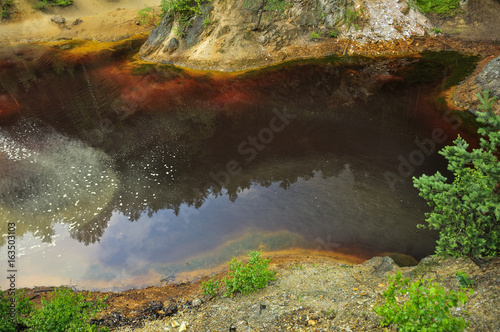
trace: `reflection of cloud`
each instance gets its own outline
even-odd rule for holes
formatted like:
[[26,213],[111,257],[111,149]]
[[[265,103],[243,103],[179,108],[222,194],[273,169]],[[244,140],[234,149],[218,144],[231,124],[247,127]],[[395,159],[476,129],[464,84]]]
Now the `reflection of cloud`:
[[[35,127],[27,122],[5,130],[0,130],[0,140],[9,144],[0,144],[0,150],[6,150],[5,154],[0,154],[0,212],[7,221],[16,223],[18,237],[29,230],[48,243],[54,235],[53,226],[56,222],[71,223],[72,227],[80,228],[93,221],[104,211],[111,200],[118,184],[116,176],[110,167],[110,159],[101,152],[60,134],[50,128],[39,125]],[[5,233],[4,224],[0,224],[0,233]]]

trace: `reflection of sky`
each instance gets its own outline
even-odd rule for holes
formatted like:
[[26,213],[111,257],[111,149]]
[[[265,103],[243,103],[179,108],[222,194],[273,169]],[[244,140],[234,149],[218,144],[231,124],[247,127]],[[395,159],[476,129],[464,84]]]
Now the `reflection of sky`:
[[[316,172],[313,178],[306,180],[300,179],[286,190],[281,189],[278,183],[273,183],[267,187],[256,185],[242,191],[234,203],[227,196],[209,197],[199,210],[183,205],[177,217],[172,210],[162,210],[150,217],[144,214],[136,222],[130,222],[126,216],[115,212],[100,242],[86,246],[70,237],[66,225],[55,225],[56,235],[51,244],[42,243],[29,233],[17,240],[22,249],[19,259],[18,286],[73,284],[83,288],[127,287],[157,282],[162,272],[169,263],[185,264],[190,258],[206,254],[208,258],[217,247],[246,233],[287,231],[302,236],[314,249],[316,239],[335,244],[370,245],[376,250],[404,251],[419,242],[418,247],[425,243],[432,247],[432,242],[427,233],[416,230],[415,224],[422,222],[422,213],[414,202],[394,202],[391,191],[376,179],[366,177],[366,184],[355,180],[352,172],[347,164],[337,177],[324,178],[321,172]],[[3,267],[7,262],[0,260]]]

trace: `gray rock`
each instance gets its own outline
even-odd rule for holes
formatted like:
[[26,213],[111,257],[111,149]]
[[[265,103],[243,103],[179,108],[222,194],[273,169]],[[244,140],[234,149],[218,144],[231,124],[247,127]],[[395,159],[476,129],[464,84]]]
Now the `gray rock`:
[[64,25],[66,23],[66,19],[63,17],[59,15],[57,15],[52,17],[51,16],[51,21],[59,25]]
[[494,95],[500,98],[500,56],[499,56],[488,63],[483,69],[480,74],[475,77],[475,83],[477,83],[481,91],[488,90],[490,91],[490,96]]
[[83,22],[81,19],[78,18],[70,25],[74,26],[78,25]]
[[202,304],[202,300],[198,298],[197,298],[192,301],[192,305],[193,307],[197,307],[201,305]]
[[382,275],[397,268],[398,267],[395,263],[391,257],[387,256],[385,257],[375,257],[364,263],[373,267],[372,275],[378,275],[376,276]]
[[167,46],[166,45],[164,51],[170,53],[172,53],[179,48],[179,41],[175,38],[171,38]]

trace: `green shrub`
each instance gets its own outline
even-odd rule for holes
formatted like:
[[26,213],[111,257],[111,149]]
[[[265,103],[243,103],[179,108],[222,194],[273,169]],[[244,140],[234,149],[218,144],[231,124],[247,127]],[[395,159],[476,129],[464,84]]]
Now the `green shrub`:
[[311,40],[316,40],[321,38],[320,34],[319,34],[314,31],[312,31],[311,36]]
[[455,15],[460,7],[460,0],[414,0],[422,12],[427,13],[432,13],[447,17]]
[[354,25],[357,31],[359,29],[359,25],[355,24],[358,20],[360,13],[355,10],[351,10],[348,8],[345,9],[344,17],[344,21],[348,28],[349,30]]
[[33,6],[34,9],[42,10],[46,10],[50,7],[57,6],[64,7],[72,5],[73,0],[37,0]]
[[187,28],[191,25],[191,17],[197,17],[203,14],[202,4],[212,1],[210,0],[162,0],[160,4],[161,9],[162,13],[161,16],[170,16],[178,18],[178,27],[174,29],[175,34],[180,37],[184,36]]
[[467,325],[463,318],[451,316],[450,309],[457,306],[459,302],[465,304],[468,297],[464,292],[445,291],[445,289],[431,279],[410,283],[408,278],[403,278],[399,270],[393,278],[389,277],[390,284],[388,289],[383,293],[385,300],[384,305],[372,309],[384,318],[381,323],[383,327],[392,324],[397,325],[399,331],[445,331],[449,332],[456,331],[463,331]]
[[146,5],[146,7],[138,11],[137,16],[138,21],[142,24],[147,24],[153,26],[155,26],[159,24],[161,19],[159,16],[155,15],[155,11],[153,7],[147,7]]
[[210,295],[212,296],[219,292],[220,286],[219,282],[217,280],[216,282],[214,278],[211,278],[210,280],[203,282],[202,283],[202,289],[203,295]]
[[423,175],[419,178],[413,178],[415,187],[420,190],[420,194],[434,210],[426,214],[428,226],[420,225],[418,226],[439,230],[440,234],[437,242],[436,253],[441,255],[482,257],[487,256],[498,256],[500,252],[500,197],[499,193],[500,183],[500,162],[497,157],[500,144],[500,116],[493,114],[492,107],[497,99],[488,97],[490,93],[486,92],[482,95],[477,95],[481,103],[476,120],[483,126],[477,130],[484,138],[479,139],[481,148],[468,150],[469,144],[459,136],[454,142],[455,146],[447,146],[439,152],[448,160],[448,169],[455,175],[452,184],[442,175],[438,172],[431,176]]
[[248,294],[262,288],[266,287],[269,281],[275,280],[275,271],[269,270],[268,265],[270,259],[264,259],[260,257],[261,253],[253,251],[249,253],[250,259],[248,263],[243,263],[234,258],[229,263],[229,276],[223,279],[226,289],[225,296],[232,296],[234,293],[239,292],[243,294]]
[[[260,257],[261,253],[253,251],[248,254],[250,259],[247,263],[243,263],[234,258],[229,262],[228,277],[226,277],[222,280],[225,286],[225,296],[231,296],[235,293],[239,292],[243,294],[248,294],[263,288],[267,286],[268,282],[275,279],[275,272],[270,270],[268,266],[270,259],[264,259]],[[204,295],[214,295],[219,292],[220,284],[212,278],[209,281],[203,282],[201,287]]]
[[66,288],[57,288],[51,301],[42,300],[42,308],[33,312],[26,321],[26,325],[29,327],[29,331],[44,332],[82,332],[99,331],[98,327],[90,324],[90,320],[101,310],[106,306],[101,299],[91,301],[90,296],[85,297],[81,294],[77,294]]
[[468,288],[473,286],[475,282],[470,279],[468,277],[466,273],[461,271],[457,271],[455,274],[460,286],[460,288]]
[[33,306],[28,297],[24,296],[24,291],[20,290],[21,291],[17,291],[13,298],[15,302],[15,317],[16,318],[12,319],[11,312],[11,297],[6,293],[0,291],[0,331],[5,332],[13,332],[17,331],[17,324],[22,325],[25,320],[33,311]]
[[14,6],[13,1],[14,0],[0,0],[0,16],[2,19],[6,19],[9,18],[12,12]]

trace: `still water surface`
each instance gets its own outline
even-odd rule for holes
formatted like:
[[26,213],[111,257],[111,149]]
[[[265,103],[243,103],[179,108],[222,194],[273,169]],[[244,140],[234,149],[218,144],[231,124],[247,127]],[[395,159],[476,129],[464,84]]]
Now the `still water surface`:
[[[433,129],[442,128],[446,141],[436,145],[436,149],[455,138],[457,133],[433,108],[428,97],[436,83],[408,79],[408,73],[382,71],[380,80],[373,80],[373,71],[387,68],[372,60],[352,64],[325,62],[295,65],[249,74],[217,77],[209,75],[191,75],[163,67],[138,75],[113,74],[123,63],[75,63],[55,66],[52,62],[39,60],[30,73],[36,76],[27,86],[19,67],[3,80],[2,93],[17,97],[20,102],[20,115],[0,126],[0,195],[1,233],[7,234],[7,221],[16,223],[18,286],[71,284],[83,288],[113,288],[142,286],[164,280],[182,280],[181,272],[197,269],[209,269],[251,249],[274,251],[296,248],[352,254],[364,258],[383,253],[404,253],[418,259],[433,252],[436,234],[415,228],[429,209],[412,186],[411,176],[445,170],[445,162],[433,151],[402,177],[398,170],[403,160],[419,147],[415,142],[431,138]],[[6,266],[6,236],[0,238],[0,266]],[[400,60],[397,64],[421,61],[414,59]],[[397,182],[388,182],[392,175],[399,175]]]

